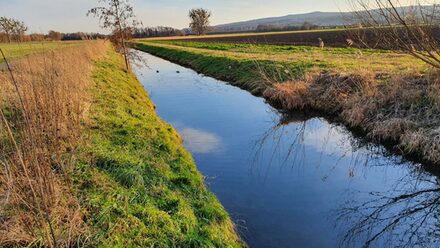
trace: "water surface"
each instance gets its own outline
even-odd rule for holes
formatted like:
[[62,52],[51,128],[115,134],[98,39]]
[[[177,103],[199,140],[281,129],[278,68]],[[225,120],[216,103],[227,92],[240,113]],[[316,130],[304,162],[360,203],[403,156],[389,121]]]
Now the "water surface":
[[234,221],[242,238],[252,247],[361,247],[365,245],[373,247],[438,247],[439,182],[437,177],[423,170],[420,165],[405,161],[400,157],[387,154],[382,147],[370,144],[355,137],[343,127],[329,123],[325,119],[308,117],[306,113],[282,114],[265,103],[263,99],[253,96],[247,92],[222,82],[145,53],[137,52],[149,65],[136,67],[136,73],[155,104],[159,115],[178,129],[184,140],[184,144],[191,152],[211,191],[215,193]]

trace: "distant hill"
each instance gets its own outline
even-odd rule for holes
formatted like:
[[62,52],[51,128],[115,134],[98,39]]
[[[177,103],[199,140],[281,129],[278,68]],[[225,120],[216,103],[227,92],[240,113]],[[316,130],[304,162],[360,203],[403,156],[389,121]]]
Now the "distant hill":
[[[312,13],[300,14],[295,14],[278,17],[271,17],[225,24],[214,26],[212,32],[238,32],[255,31],[259,25],[264,25],[278,27],[301,26],[306,22],[323,27],[330,27],[348,25],[354,24],[353,20],[354,12],[310,12]],[[398,10],[402,14],[414,8],[412,7],[399,7]],[[423,6],[424,9],[428,11],[432,10],[433,6]],[[372,13],[377,13],[377,10],[372,10]]]
[[218,32],[228,32],[249,31],[256,30],[259,25],[270,25],[283,27],[284,26],[300,26],[306,22],[321,26],[340,26],[345,24],[344,16],[348,14],[348,13],[341,14],[340,12],[311,12],[313,13],[302,14],[298,14],[288,15],[280,17],[274,17],[251,20],[227,24],[219,25],[215,26],[213,31]]

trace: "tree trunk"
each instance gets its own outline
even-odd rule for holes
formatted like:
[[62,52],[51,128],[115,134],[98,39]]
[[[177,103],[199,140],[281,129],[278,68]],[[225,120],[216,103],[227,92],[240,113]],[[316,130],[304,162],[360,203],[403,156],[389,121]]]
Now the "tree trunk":
[[123,52],[126,68],[127,73],[129,69],[129,65],[127,51],[124,36],[123,38],[123,34],[121,34],[122,44],[123,48]]
[[120,15],[119,11],[118,4],[115,4],[116,11],[117,25],[119,30],[121,43],[122,43],[124,60],[125,60],[126,70],[127,74],[129,70],[129,65],[127,53],[125,41],[124,35],[121,23],[121,19],[119,13]]

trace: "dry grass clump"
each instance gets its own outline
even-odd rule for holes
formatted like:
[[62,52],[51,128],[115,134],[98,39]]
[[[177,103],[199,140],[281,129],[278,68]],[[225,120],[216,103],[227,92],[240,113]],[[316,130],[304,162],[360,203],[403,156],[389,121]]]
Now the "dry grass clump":
[[97,42],[50,52],[40,55],[27,57],[13,64],[12,71],[0,72],[0,87],[2,91],[0,95],[0,231],[0,246],[36,246],[61,247],[70,246],[79,241],[86,228],[83,222],[79,204],[70,187],[66,175],[75,158],[75,151],[81,139],[81,123],[89,103],[87,91],[94,59],[104,55],[106,47],[103,43]]
[[281,105],[283,109],[291,110],[295,109],[312,108],[320,110],[324,110],[331,113],[340,111],[342,107],[351,97],[359,92],[364,91],[371,86],[374,81],[374,75],[365,73],[364,75],[357,74],[355,75],[345,75],[334,73],[313,73],[306,75],[304,79],[275,84],[262,94],[271,101]]
[[284,83],[276,84],[273,87],[269,88],[262,93],[265,98],[271,99],[272,102],[280,106],[285,109],[303,109],[306,105],[305,99],[309,89],[309,83],[305,80],[298,81],[289,81]]
[[437,72],[433,72],[422,75],[411,73],[403,75],[383,76],[366,71],[353,75],[344,75],[337,73],[317,73],[303,80],[276,84],[265,91],[264,96],[275,103],[288,110],[303,109],[314,109],[336,117],[350,127],[363,130],[369,138],[376,142],[387,142],[395,144],[403,153],[416,155],[422,159],[436,164],[440,163],[440,87],[439,76]]
[[324,110],[328,113],[333,114],[341,111],[346,104],[353,96],[357,95],[361,92],[368,92],[370,87],[375,83],[374,74],[367,72],[359,72],[359,74],[353,74],[345,75],[337,73],[323,73],[314,78],[313,85],[310,89],[310,97],[309,95],[310,106],[317,109]]

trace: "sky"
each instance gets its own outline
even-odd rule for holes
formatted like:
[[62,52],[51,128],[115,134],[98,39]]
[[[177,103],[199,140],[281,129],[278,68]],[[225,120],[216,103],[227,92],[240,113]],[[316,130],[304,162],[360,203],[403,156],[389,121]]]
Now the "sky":
[[[317,11],[343,11],[348,9],[347,4],[348,0],[128,0],[134,8],[138,20],[142,22],[144,26],[171,26],[177,28],[184,28],[188,26],[189,21],[187,15],[189,9],[202,7],[211,10],[213,14],[210,24],[215,25],[266,17],[281,16],[289,14],[296,14]],[[91,17],[87,17],[86,13],[89,9],[98,5],[98,0],[0,0],[0,16],[14,17],[23,21],[29,26],[30,32],[46,32],[49,30],[54,30],[64,32],[75,32],[80,31],[89,32],[104,31],[99,26],[99,22]]]

